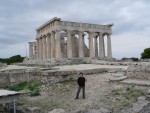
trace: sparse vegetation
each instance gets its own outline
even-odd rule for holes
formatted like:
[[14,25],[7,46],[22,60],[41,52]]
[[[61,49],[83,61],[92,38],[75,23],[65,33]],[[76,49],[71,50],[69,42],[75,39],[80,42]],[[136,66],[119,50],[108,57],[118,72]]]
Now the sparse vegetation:
[[82,64],[89,64],[85,61],[84,60]]
[[20,90],[28,89],[30,92],[31,97],[32,96],[36,96],[40,95],[39,88],[41,84],[36,82],[35,82],[31,81],[33,82],[26,83],[28,82],[20,83],[17,85],[15,85],[7,87],[5,88],[7,89],[15,91],[22,91]]
[[19,91],[25,89],[27,85],[27,83],[25,81],[24,83],[20,83],[17,85],[15,85],[7,87],[5,88],[7,89],[15,91]]
[[130,106],[131,106],[131,104],[137,101],[137,98],[144,95],[144,93],[141,89],[137,89],[133,87],[128,87],[126,88],[114,89],[111,91],[109,95],[111,95],[110,99],[107,98],[107,102],[109,99],[109,102],[108,103],[112,105],[109,105],[113,107],[111,108],[113,108],[115,113],[117,113],[121,111],[121,110],[126,108]]

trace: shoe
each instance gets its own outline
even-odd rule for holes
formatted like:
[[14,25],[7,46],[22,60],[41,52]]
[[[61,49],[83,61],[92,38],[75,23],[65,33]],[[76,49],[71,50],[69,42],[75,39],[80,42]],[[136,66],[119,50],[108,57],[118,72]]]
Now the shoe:
[[79,98],[74,98],[77,99]]

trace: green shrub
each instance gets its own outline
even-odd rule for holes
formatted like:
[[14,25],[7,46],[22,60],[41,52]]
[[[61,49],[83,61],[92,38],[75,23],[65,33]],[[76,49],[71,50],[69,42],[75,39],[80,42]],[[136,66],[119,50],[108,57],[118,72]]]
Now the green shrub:
[[24,89],[25,88],[26,88],[27,83],[25,81],[24,83],[20,83],[17,85],[10,86],[5,89],[16,91],[19,91]]
[[30,96],[39,96],[40,94],[39,89],[35,89],[31,91],[30,92]]
[[30,91],[30,95],[33,96],[39,96],[40,94],[39,88],[41,84],[36,82],[31,82],[27,83],[26,82],[22,83],[17,84],[19,85],[10,86],[5,89],[7,89],[15,91],[20,91],[24,89],[28,89]]

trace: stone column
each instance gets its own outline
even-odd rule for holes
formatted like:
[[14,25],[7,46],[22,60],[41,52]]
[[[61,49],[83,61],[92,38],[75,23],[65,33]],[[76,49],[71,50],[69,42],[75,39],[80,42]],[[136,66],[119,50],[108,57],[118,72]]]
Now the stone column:
[[29,59],[32,60],[33,60],[33,47],[32,42],[29,42]]
[[73,51],[72,44],[73,46],[72,41],[72,32],[71,31],[67,31],[67,56],[68,58],[72,58],[73,56],[73,52],[72,49]]
[[41,47],[40,48],[40,54],[42,60],[43,58],[43,37],[41,37],[40,42]]
[[43,41],[43,59],[46,59],[46,55],[47,57],[46,52],[47,47],[46,44],[46,36],[43,36],[42,43]]
[[89,32],[89,57],[93,58],[94,56],[93,41],[94,33]]
[[94,37],[94,41],[95,45],[94,43],[95,51],[95,57],[98,57],[98,45],[97,40],[97,36]]
[[104,60],[105,56],[104,43],[104,38],[102,33],[99,33],[99,55],[100,59]]
[[84,38],[83,40],[84,36],[83,38],[83,32],[79,32],[79,57],[82,58],[84,57]]
[[54,58],[55,54],[54,56],[55,48],[55,34],[52,30],[51,35],[51,58]]
[[108,34],[107,37],[107,56],[108,60],[112,60],[112,54],[111,41],[110,34]]
[[39,40],[40,39],[36,38],[36,59],[39,59]]
[[41,51],[40,52],[41,47],[40,38],[38,38],[39,42],[39,49],[38,53],[39,51],[38,59],[41,59],[41,55],[40,57]]
[[56,42],[56,57],[57,59],[61,59],[61,49],[60,36],[60,31],[55,31],[56,33],[55,32]]
[[47,59],[50,59],[51,57],[51,43],[50,34],[47,34]]

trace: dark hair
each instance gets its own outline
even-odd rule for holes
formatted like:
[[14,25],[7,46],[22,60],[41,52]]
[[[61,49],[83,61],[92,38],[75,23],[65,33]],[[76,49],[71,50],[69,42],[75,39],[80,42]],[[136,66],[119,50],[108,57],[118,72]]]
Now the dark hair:
[[82,71],[81,73],[80,71],[79,75],[82,74],[83,75]]

